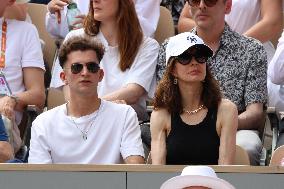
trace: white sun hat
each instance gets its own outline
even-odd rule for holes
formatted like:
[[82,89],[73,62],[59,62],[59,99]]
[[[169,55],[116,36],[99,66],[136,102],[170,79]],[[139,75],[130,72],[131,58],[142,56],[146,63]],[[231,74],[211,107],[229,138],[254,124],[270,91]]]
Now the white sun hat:
[[215,172],[211,167],[205,166],[188,166],[183,169],[183,170],[180,176],[177,176],[170,179],[163,183],[160,189],[182,189],[186,187],[194,186],[198,186],[207,187],[213,189],[235,189],[235,187],[228,182],[222,179],[218,178]]
[[205,44],[203,40],[196,35],[190,32],[184,32],[172,37],[170,37],[166,48],[166,64],[168,64],[168,60],[173,56],[178,56],[180,55],[191,47],[195,46],[196,47],[198,48],[198,52],[203,53],[207,56],[210,57],[213,55],[213,51],[210,48],[210,47]]

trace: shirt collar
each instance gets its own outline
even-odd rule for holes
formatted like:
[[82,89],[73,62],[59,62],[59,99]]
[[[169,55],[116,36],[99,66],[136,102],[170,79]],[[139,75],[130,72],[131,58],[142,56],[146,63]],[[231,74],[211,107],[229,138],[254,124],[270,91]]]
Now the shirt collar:
[[[223,32],[220,39],[220,47],[225,45],[229,43],[230,43],[230,34],[232,31],[228,24],[225,22],[225,24]],[[197,30],[195,26],[191,31],[193,33],[197,35]]]

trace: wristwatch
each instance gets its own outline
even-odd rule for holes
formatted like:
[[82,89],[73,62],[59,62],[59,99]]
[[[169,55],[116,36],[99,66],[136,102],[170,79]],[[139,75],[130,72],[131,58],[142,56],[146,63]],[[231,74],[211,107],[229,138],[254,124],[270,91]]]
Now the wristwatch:
[[13,94],[9,94],[11,95],[6,95],[11,98],[12,98],[15,102],[17,106],[19,99],[19,97]]

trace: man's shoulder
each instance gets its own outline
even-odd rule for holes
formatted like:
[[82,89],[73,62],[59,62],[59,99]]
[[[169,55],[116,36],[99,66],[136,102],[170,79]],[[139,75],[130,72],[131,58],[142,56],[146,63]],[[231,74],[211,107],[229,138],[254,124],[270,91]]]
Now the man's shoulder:
[[129,105],[125,104],[121,104],[109,101],[102,100],[103,105],[107,111],[108,110],[109,110],[113,112],[121,112],[119,113],[131,111],[133,108]]
[[22,29],[20,31],[22,32],[26,30],[33,30],[37,28],[31,23],[25,21],[21,21],[13,19],[9,19],[8,22],[9,23],[8,26],[9,28],[9,25],[14,28],[18,28]]
[[35,121],[46,122],[44,121],[54,120],[52,121],[56,120],[59,116],[63,116],[61,114],[62,111],[63,113],[65,105],[64,103],[63,105],[61,105],[46,111],[37,116],[37,117]]
[[99,116],[105,117],[108,119],[104,119],[103,118],[104,122],[108,122],[110,123],[114,121],[116,122],[116,126],[120,125],[123,126],[126,120],[133,120],[137,119],[137,123],[138,121],[137,115],[134,109],[129,105],[124,104],[120,104],[108,101],[102,100],[102,102],[103,108],[102,106],[103,111],[102,112]]

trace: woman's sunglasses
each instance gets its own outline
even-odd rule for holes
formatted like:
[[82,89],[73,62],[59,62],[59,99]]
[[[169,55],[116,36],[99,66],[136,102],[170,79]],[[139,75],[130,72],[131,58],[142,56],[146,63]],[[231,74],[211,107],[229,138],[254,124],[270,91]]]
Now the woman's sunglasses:
[[[200,4],[201,0],[186,0],[190,6],[194,7],[198,7]],[[216,6],[216,4],[218,0],[203,0],[203,1],[207,7],[213,7],[215,4]]]
[[183,53],[180,55],[174,58],[179,62],[179,63],[183,65],[187,65],[191,63],[192,58],[194,57],[197,62],[201,64],[205,63],[205,61],[206,63],[209,57],[204,55],[191,54],[187,52],[186,52],[184,53]]
[[78,63],[74,63],[72,64],[70,70],[71,68],[71,72],[74,74],[77,74],[81,72],[83,69],[84,65],[86,66],[88,71],[91,73],[96,73],[98,72],[100,68],[99,64],[98,64],[94,62],[90,62],[85,64]]

